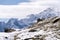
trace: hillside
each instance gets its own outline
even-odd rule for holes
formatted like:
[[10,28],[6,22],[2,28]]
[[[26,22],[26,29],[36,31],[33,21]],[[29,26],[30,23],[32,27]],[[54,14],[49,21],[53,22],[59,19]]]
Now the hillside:
[[[43,20],[38,22],[37,24],[37,22],[27,28],[20,29],[13,32],[5,33],[0,33],[0,34],[1,37],[0,40],[6,40],[4,39],[9,40],[60,40],[60,17],[56,16],[55,17],[46,19]],[[1,34],[5,34],[3,35],[1,35]]]
[[58,17],[54,17],[52,18],[51,18],[41,21],[40,22],[33,25],[32,26],[31,28],[25,29],[21,34],[21,31],[17,37],[21,38],[19,39],[21,40],[31,40],[29,39],[36,40],[60,40],[60,18]]
[[[19,29],[27,27],[33,24],[38,18],[43,19],[51,18],[57,16],[58,16],[59,12],[57,12],[52,8],[48,8],[46,9],[41,12],[37,14],[32,14],[25,16],[27,17],[23,19],[15,18],[11,18],[7,20],[6,18],[4,22],[4,19],[1,20],[0,18],[0,21],[1,22],[0,25],[1,25],[0,28],[0,32],[4,32],[5,28],[19,28]],[[19,19],[19,20],[18,21],[18,19]]]
[[[8,22],[2,22],[4,21],[0,22],[0,28],[1,26],[0,31],[1,31],[0,34],[0,40],[60,40],[60,16],[59,14],[58,16],[59,12],[57,12],[53,9],[51,8],[47,8],[49,9],[44,10],[38,14],[32,14],[27,16],[27,18],[22,19],[18,20],[17,18],[12,18],[7,21]],[[6,28],[6,29],[5,30],[5,28]],[[3,33],[3,31],[4,31],[4,32]]]

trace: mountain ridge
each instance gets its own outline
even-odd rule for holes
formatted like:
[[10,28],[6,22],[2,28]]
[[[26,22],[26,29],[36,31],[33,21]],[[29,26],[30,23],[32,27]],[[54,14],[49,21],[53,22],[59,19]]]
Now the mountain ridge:
[[[37,14],[35,14],[27,15],[28,18],[21,19],[19,20],[16,18],[12,18],[7,21],[7,23],[5,23],[6,25],[2,24],[5,29],[5,27],[8,28],[20,28],[18,29],[22,28],[27,27],[33,24],[38,18],[43,19],[43,18],[46,19],[48,18],[57,16],[57,14],[56,16],[57,12],[54,12],[56,11],[52,8],[48,8],[46,9],[41,12]],[[4,30],[3,28],[2,30]],[[60,13],[58,13],[58,14],[59,14]]]

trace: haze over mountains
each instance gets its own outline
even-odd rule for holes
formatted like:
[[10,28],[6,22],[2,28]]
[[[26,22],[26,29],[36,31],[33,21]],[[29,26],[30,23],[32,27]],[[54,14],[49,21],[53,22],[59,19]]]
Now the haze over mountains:
[[[54,17],[58,15],[59,13],[60,12],[56,12],[54,9],[50,8],[46,8],[48,9],[44,10],[41,12],[37,14],[35,14],[27,15],[27,17],[23,19],[18,20],[18,18],[12,18],[8,19],[8,22],[5,18],[5,22],[3,18],[2,20],[4,21],[0,21],[0,31],[3,32],[5,28],[20,28],[18,29],[22,28],[27,27],[31,25],[39,18],[42,18],[40,19],[45,18],[46,19],[50,17]],[[0,20],[1,20],[1,19],[0,18]]]

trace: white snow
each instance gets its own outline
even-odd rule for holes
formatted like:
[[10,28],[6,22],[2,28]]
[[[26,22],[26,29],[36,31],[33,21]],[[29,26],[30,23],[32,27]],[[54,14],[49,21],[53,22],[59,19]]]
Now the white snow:
[[[49,40],[60,40],[60,39],[59,39],[53,36],[57,35],[52,31],[47,32],[47,31],[40,30],[40,31],[33,32],[29,32],[28,33],[29,29],[23,29],[20,31],[18,30],[14,32],[8,33],[1,33],[0,31],[0,40],[14,40],[14,36],[17,34],[20,34],[16,36],[18,37],[21,38],[16,40],[22,40],[23,38],[23,40],[27,38],[31,38],[35,36],[36,35],[49,35],[44,39]],[[7,38],[6,39],[6,37],[7,37]]]

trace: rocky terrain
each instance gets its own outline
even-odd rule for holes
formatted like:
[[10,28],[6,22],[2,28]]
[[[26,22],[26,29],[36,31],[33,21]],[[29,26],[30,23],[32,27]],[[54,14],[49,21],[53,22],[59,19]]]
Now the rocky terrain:
[[[23,28],[24,29],[18,30],[18,31],[15,31],[11,33],[14,36],[12,36],[12,39],[10,39],[10,40],[60,40],[60,17],[57,16],[52,18],[48,18],[48,19],[43,19],[38,22],[35,23],[27,28]],[[8,38],[8,37],[7,38]],[[9,40],[9,39],[8,40]]]
[[17,36],[22,38],[19,39],[21,40],[25,39],[23,40],[60,40],[60,17],[56,17],[58,16],[55,17],[46,19],[37,23],[34,24],[34,26],[33,24],[31,28],[28,28],[28,31],[25,31],[24,34],[22,33]]

